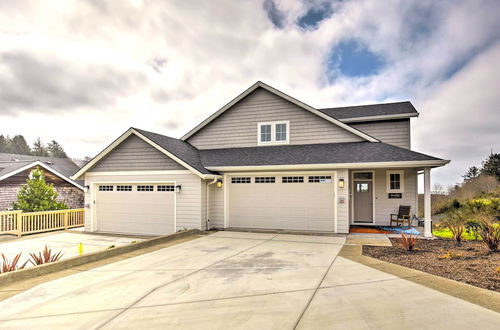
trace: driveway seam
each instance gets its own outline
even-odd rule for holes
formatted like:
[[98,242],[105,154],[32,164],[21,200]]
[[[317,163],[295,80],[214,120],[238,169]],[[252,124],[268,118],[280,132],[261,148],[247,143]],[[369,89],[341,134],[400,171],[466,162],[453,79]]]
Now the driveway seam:
[[157,290],[178,281],[186,278],[192,275],[196,274],[213,266],[219,263],[243,253],[263,244],[266,242],[271,240],[279,234],[276,235],[269,239],[264,239],[259,243],[232,255],[217,261],[211,264],[183,276],[170,281],[166,283],[160,285],[150,290],[128,306],[123,309],[119,313],[94,328],[99,330],[108,324],[134,306],[141,301],[146,297]]
[[313,299],[320,288],[324,280],[332,267],[338,256],[338,253],[337,253],[330,264],[326,271],[322,277],[321,280],[316,287],[308,302],[300,315],[293,328],[295,330],[298,326],[305,313],[309,307]]

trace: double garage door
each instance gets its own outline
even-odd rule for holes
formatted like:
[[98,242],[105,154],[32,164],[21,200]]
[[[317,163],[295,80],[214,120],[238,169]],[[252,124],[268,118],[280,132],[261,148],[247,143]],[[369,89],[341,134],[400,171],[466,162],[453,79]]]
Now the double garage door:
[[175,186],[172,184],[138,184],[119,183],[115,184],[105,184],[96,186],[96,205],[97,231],[141,235],[163,235],[175,232]]
[[229,227],[242,228],[281,229],[319,231],[334,231],[335,197],[335,179],[334,174],[328,175],[290,175],[234,176],[229,178]]

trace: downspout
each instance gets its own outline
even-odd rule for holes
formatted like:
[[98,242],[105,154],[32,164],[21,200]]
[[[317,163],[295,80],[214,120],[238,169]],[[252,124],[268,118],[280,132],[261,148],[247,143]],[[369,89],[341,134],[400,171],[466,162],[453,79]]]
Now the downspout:
[[206,196],[206,229],[207,231],[210,230],[209,210],[209,186],[217,182],[218,179],[214,177],[213,181],[208,183],[206,187],[207,187]]

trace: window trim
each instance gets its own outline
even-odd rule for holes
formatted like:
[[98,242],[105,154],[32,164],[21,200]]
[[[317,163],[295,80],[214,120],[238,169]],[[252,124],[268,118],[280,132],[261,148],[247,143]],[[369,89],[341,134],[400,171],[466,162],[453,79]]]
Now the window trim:
[[[274,145],[289,144],[290,136],[290,123],[289,119],[284,121],[259,122],[257,125],[257,145]],[[286,140],[280,141],[276,140],[276,125],[278,125],[279,124],[286,124]],[[265,126],[263,125],[270,125],[271,127],[271,141],[261,141],[261,126]]]
[[[404,170],[387,170],[386,173],[386,189],[387,193],[404,193]],[[400,188],[398,189],[390,189],[390,175],[393,174],[399,174],[400,176]]]

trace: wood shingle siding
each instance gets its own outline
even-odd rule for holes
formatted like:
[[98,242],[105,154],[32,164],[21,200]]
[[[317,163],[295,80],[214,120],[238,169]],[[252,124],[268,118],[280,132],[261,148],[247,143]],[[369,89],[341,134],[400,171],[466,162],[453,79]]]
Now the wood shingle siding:
[[220,148],[249,147],[257,146],[257,126],[258,122],[279,121],[290,120],[290,144],[332,143],[341,142],[356,142],[364,140],[356,135],[305,110],[296,105],[273,94],[261,88],[258,88],[242,100],[188,139],[187,141],[197,148],[201,149]]
[[184,167],[164,154],[135,135],[131,135],[90,169],[92,172],[113,171],[128,171],[151,170],[185,170]]
[[360,130],[378,139],[382,142],[394,145],[403,148],[410,149],[410,119],[405,119],[403,120],[379,121],[351,124],[349,125]]

